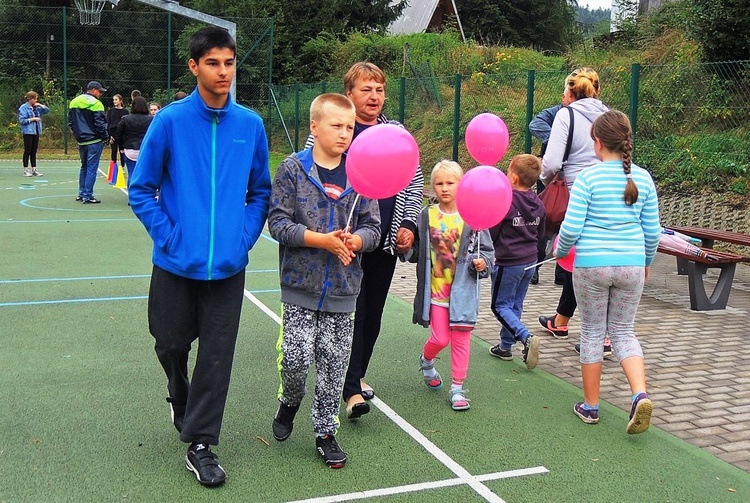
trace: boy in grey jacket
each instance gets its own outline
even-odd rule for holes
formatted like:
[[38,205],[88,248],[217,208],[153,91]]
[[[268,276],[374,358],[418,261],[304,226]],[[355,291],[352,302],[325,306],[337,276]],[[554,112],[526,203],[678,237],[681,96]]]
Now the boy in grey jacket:
[[293,421],[305,393],[305,384],[310,364],[315,362],[317,378],[311,413],[317,449],[330,468],[342,468],[348,459],[334,438],[338,425],[339,406],[353,335],[353,318],[362,278],[359,253],[374,250],[380,239],[380,218],[377,202],[358,196],[348,183],[345,168],[345,152],[352,140],[355,118],[354,105],[346,96],[331,93],[318,96],[310,106],[310,128],[316,139],[313,147],[290,156],[281,163],[273,181],[271,210],[268,217],[269,232],[279,243],[281,298],[283,310],[282,332],[277,346],[281,385],[278,396],[280,404],[273,422],[274,437],[279,441],[286,440],[292,433]]

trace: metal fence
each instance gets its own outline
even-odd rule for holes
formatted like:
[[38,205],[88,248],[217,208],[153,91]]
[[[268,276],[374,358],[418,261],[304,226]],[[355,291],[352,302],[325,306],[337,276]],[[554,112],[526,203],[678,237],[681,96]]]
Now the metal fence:
[[[187,42],[190,35],[204,24],[170,12],[130,11],[103,9],[100,25],[80,26],[77,10],[64,7],[52,8],[0,4],[0,139],[0,150],[16,149],[22,142],[17,121],[17,109],[23,102],[26,91],[34,90],[40,94],[40,102],[51,107],[51,113],[44,118],[45,139],[42,144],[67,145],[66,103],[84,89],[89,80],[98,80],[109,90],[101,99],[107,109],[111,106],[113,94],[121,94],[129,104],[131,91],[138,88],[147,101],[156,101],[163,105],[171,101],[178,90],[189,92],[195,87],[195,78],[188,70],[186,63],[188,59]],[[237,24],[237,63],[236,100],[255,109],[266,109],[269,103],[268,92],[271,74],[273,35],[273,19],[235,19],[230,19]]]
[[[602,86],[601,100],[611,108],[622,110],[630,116],[635,132],[635,161],[650,169],[660,184],[677,185],[687,178],[702,185],[726,185],[740,193],[750,190],[750,61],[688,65],[635,65],[598,69]],[[541,110],[560,102],[566,72],[527,72],[520,73],[459,75],[435,78],[442,101],[441,107],[420,80],[404,78],[389,80],[385,114],[403,123],[419,141],[423,166],[430,167],[440,159],[453,158],[466,168],[475,165],[464,145],[463,136],[467,123],[479,112],[492,112],[503,118],[511,134],[511,144],[504,163],[515,153],[540,151],[540,143],[528,134],[527,123]],[[273,87],[279,107],[266,123],[274,148],[281,151],[301,149],[308,134],[309,104],[320,92],[342,92],[341,81]]]

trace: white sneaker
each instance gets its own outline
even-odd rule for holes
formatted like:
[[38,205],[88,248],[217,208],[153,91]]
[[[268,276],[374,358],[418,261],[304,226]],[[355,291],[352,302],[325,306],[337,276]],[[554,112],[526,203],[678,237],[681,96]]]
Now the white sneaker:
[[33,176],[37,176],[39,177],[43,176],[43,174],[39,172],[35,169],[32,170],[32,174]]
[[24,168],[23,175],[25,177],[32,177],[33,175],[30,169],[26,168]]

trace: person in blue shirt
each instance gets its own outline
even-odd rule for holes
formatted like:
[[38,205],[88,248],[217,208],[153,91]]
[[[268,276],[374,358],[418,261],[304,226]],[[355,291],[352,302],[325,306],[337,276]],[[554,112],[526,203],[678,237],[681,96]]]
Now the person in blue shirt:
[[[27,177],[44,175],[37,170],[37,154],[40,137],[42,133],[42,120],[41,116],[49,113],[50,109],[46,106],[38,102],[38,94],[34,91],[30,91],[25,94],[26,102],[19,107],[18,114],[18,118],[24,142],[23,165],[23,176]],[[28,165],[30,160],[31,166]]]
[[[232,101],[230,90],[235,74],[236,43],[226,30],[212,27],[199,30],[190,38],[188,67],[197,80],[197,87],[189,96],[171,104],[154,117],[140,146],[137,165],[130,182],[129,196],[132,209],[153,240],[153,265],[148,304],[149,329],[155,340],[155,351],[166,375],[173,424],[180,433],[180,440],[188,444],[186,466],[203,486],[217,486],[225,481],[227,475],[209,446],[218,444],[229,384],[244,295],[245,273],[249,251],[257,241],[267,218],[271,188],[266,135],[260,115]],[[197,339],[198,346],[192,377],[188,379],[188,359],[192,344]]]
[[631,126],[627,116],[620,111],[609,110],[596,119],[591,128],[595,155],[601,162],[580,172],[572,187],[568,209],[560,230],[556,257],[565,257],[575,245],[574,268],[572,278],[581,320],[581,335],[580,354],[584,400],[575,404],[574,413],[585,423],[593,424],[599,422],[599,403],[604,339],[608,336],[630,386],[632,394],[632,406],[626,432],[632,435],[648,430],[653,406],[647,393],[643,351],[635,333],[635,318],[643,287],[656,253],[661,233],[656,189],[650,174],[644,169],[632,164],[633,143]]

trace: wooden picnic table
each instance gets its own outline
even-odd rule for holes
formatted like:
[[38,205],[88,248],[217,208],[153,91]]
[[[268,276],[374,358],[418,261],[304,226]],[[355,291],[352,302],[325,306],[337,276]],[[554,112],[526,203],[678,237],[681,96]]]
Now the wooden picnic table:
[[[696,227],[688,226],[669,227],[669,228],[686,235],[700,239],[704,248],[713,248],[715,241],[719,241],[737,245],[750,246],[750,235],[729,231],[723,231]],[[746,257],[746,261],[750,261],[750,257]]]
[[[701,240],[705,257],[695,256],[659,245],[658,252],[675,256],[677,258],[678,274],[687,275],[690,298],[691,309],[698,311],[725,309],[727,304],[735,272],[736,264],[742,262],[750,262],[750,257],[734,253],[721,251],[713,249],[715,241],[719,241],[739,245],[750,246],[750,235],[727,231],[721,231],[703,228],[686,226],[668,226],[672,230]],[[711,295],[707,294],[704,282],[704,276],[709,268],[719,269],[719,277]]]

